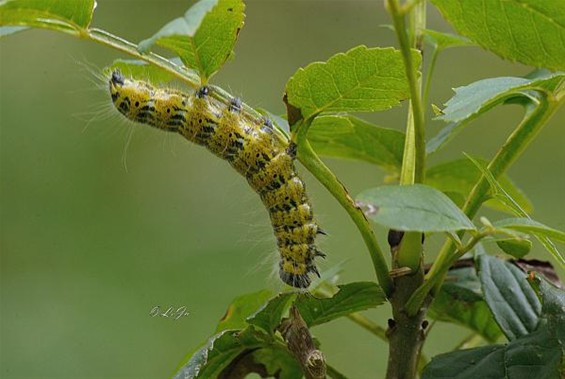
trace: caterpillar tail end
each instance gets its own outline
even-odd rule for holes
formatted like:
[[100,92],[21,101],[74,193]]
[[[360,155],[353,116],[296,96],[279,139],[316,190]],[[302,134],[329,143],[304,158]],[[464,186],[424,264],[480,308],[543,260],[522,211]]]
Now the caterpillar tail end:
[[311,281],[309,274],[311,273],[315,274],[320,279],[320,274],[316,266],[312,262],[309,264],[301,264],[294,266],[289,267],[288,265],[285,266],[284,264],[280,266],[279,275],[282,281],[288,285],[297,288],[304,289],[310,287]]
[[280,268],[279,275],[282,281],[288,285],[293,287],[303,289],[307,288],[311,284],[311,280],[308,275],[308,273],[294,273],[285,271]]

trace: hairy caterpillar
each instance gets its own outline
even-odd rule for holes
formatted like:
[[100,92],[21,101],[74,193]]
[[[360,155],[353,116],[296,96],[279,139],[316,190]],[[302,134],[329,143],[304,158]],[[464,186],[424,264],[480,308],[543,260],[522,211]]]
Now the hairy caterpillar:
[[148,124],[159,129],[178,133],[190,141],[206,147],[217,156],[229,162],[248,182],[259,195],[269,214],[280,254],[279,274],[282,281],[294,287],[305,288],[311,284],[309,273],[319,274],[314,261],[315,256],[325,257],[314,244],[315,236],[324,233],[313,220],[313,214],[305,190],[305,185],[295,172],[294,162],[296,147],[276,131],[269,119],[255,117],[243,111],[241,100],[233,98],[228,105],[209,96],[210,88],[203,86],[192,94],[173,90],[156,88],[145,82],[126,78],[116,69],[109,78],[109,88],[113,104],[119,112],[132,121]]

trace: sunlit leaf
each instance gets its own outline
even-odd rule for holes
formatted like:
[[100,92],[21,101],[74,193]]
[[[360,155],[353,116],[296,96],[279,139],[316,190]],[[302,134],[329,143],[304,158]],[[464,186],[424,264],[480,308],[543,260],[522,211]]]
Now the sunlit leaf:
[[424,32],[425,41],[439,50],[443,50],[448,48],[457,47],[468,46],[472,46],[475,44],[467,38],[461,36],[449,33],[445,33],[433,30],[427,29]]
[[0,26],[12,25],[38,27],[53,29],[66,32],[78,34],[89,26],[93,15],[96,4],[95,0],[75,0],[71,1],[49,0],[5,0],[0,3]]
[[194,4],[182,17],[175,19],[164,26],[153,36],[139,43],[139,51],[148,52],[155,43],[176,53],[186,66],[197,71],[203,79],[210,78],[231,56],[239,30],[243,27],[244,13],[245,6],[241,0],[203,0]]
[[321,324],[352,313],[372,308],[382,304],[387,300],[384,293],[378,285],[372,282],[356,282],[338,286],[339,291],[330,298],[316,298],[311,295],[301,295],[296,299],[295,304],[304,320],[309,327]]
[[228,307],[225,314],[220,321],[216,329],[217,333],[223,330],[232,329],[244,329],[247,325],[246,319],[264,305],[272,295],[272,292],[268,290],[262,290],[257,292],[243,295],[236,297]]
[[261,308],[247,318],[246,323],[257,326],[270,333],[274,333],[275,330],[280,323],[283,316],[292,302],[296,298],[296,294],[292,293],[283,293],[265,302]]
[[458,33],[467,37],[483,47],[504,58],[537,67],[545,67],[555,70],[565,70],[565,7],[562,0],[500,0],[478,1],[443,0],[432,0],[433,4],[438,7],[443,16],[450,22]]
[[[345,53],[338,53],[325,62],[316,62],[298,70],[291,78],[286,85],[287,106],[291,106],[298,111],[289,112],[289,121],[292,125],[301,118],[307,119],[322,112],[356,112],[379,111],[388,109],[409,97],[409,88],[404,68],[401,52],[391,48],[368,48],[364,46],[358,46]],[[411,56],[417,68],[421,59],[420,54],[414,50]]]

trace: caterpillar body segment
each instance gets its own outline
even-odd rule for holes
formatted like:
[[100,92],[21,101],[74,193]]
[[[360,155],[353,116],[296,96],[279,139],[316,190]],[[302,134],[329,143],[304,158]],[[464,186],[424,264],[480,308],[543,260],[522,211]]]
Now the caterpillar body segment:
[[280,278],[288,285],[299,288],[306,288],[311,284],[310,273],[319,274],[313,258],[326,256],[315,246],[315,236],[323,232],[313,220],[313,211],[306,194],[304,182],[297,175],[294,164],[295,148],[275,130],[269,119],[257,118],[243,111],[242,102],[234,98],[228,105],[209,96],[210,89],[204,86],[192,94],[164,88],[156,88],[145,82],[126,78],[116,69],[109,78],[109,88],[112,101],[117,110],[130,120],[150,125],[159,129],[178,133],[190,141],[208,148],[212,153],[228,162],[238,172],[247,179],[249,184],[259,195],[270,216],[280,255],[279,270]]

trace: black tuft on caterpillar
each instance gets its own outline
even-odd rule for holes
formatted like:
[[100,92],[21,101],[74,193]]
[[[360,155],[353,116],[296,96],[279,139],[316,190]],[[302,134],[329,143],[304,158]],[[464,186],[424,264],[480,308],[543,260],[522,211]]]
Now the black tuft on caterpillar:
[[156,88],[145,82],[126,78],[116,69],[109,78],[109,88],[113,104],[119,112],[132,121],[148,124],[159,129],[178,133],[190,141],[206,147],[215,155],[225,160],[248,181],[249,185],[258,193],[269,214],[280,254],[279,275],[283,282],[296,288],[306,288],[311,284],[310,273],[319,274],[314,261],[315,257],[326,257],[315,245],[315,235],[324,233],[313,220],[313,213],[305,191],[305,185],[296,173],[294,165],[296,147],[277,132],[269,119],[255,117],[243,111],[241,99],[234,99],[226,104],[209,96],[211,89],[203,86],[191,94],[165,88]]

